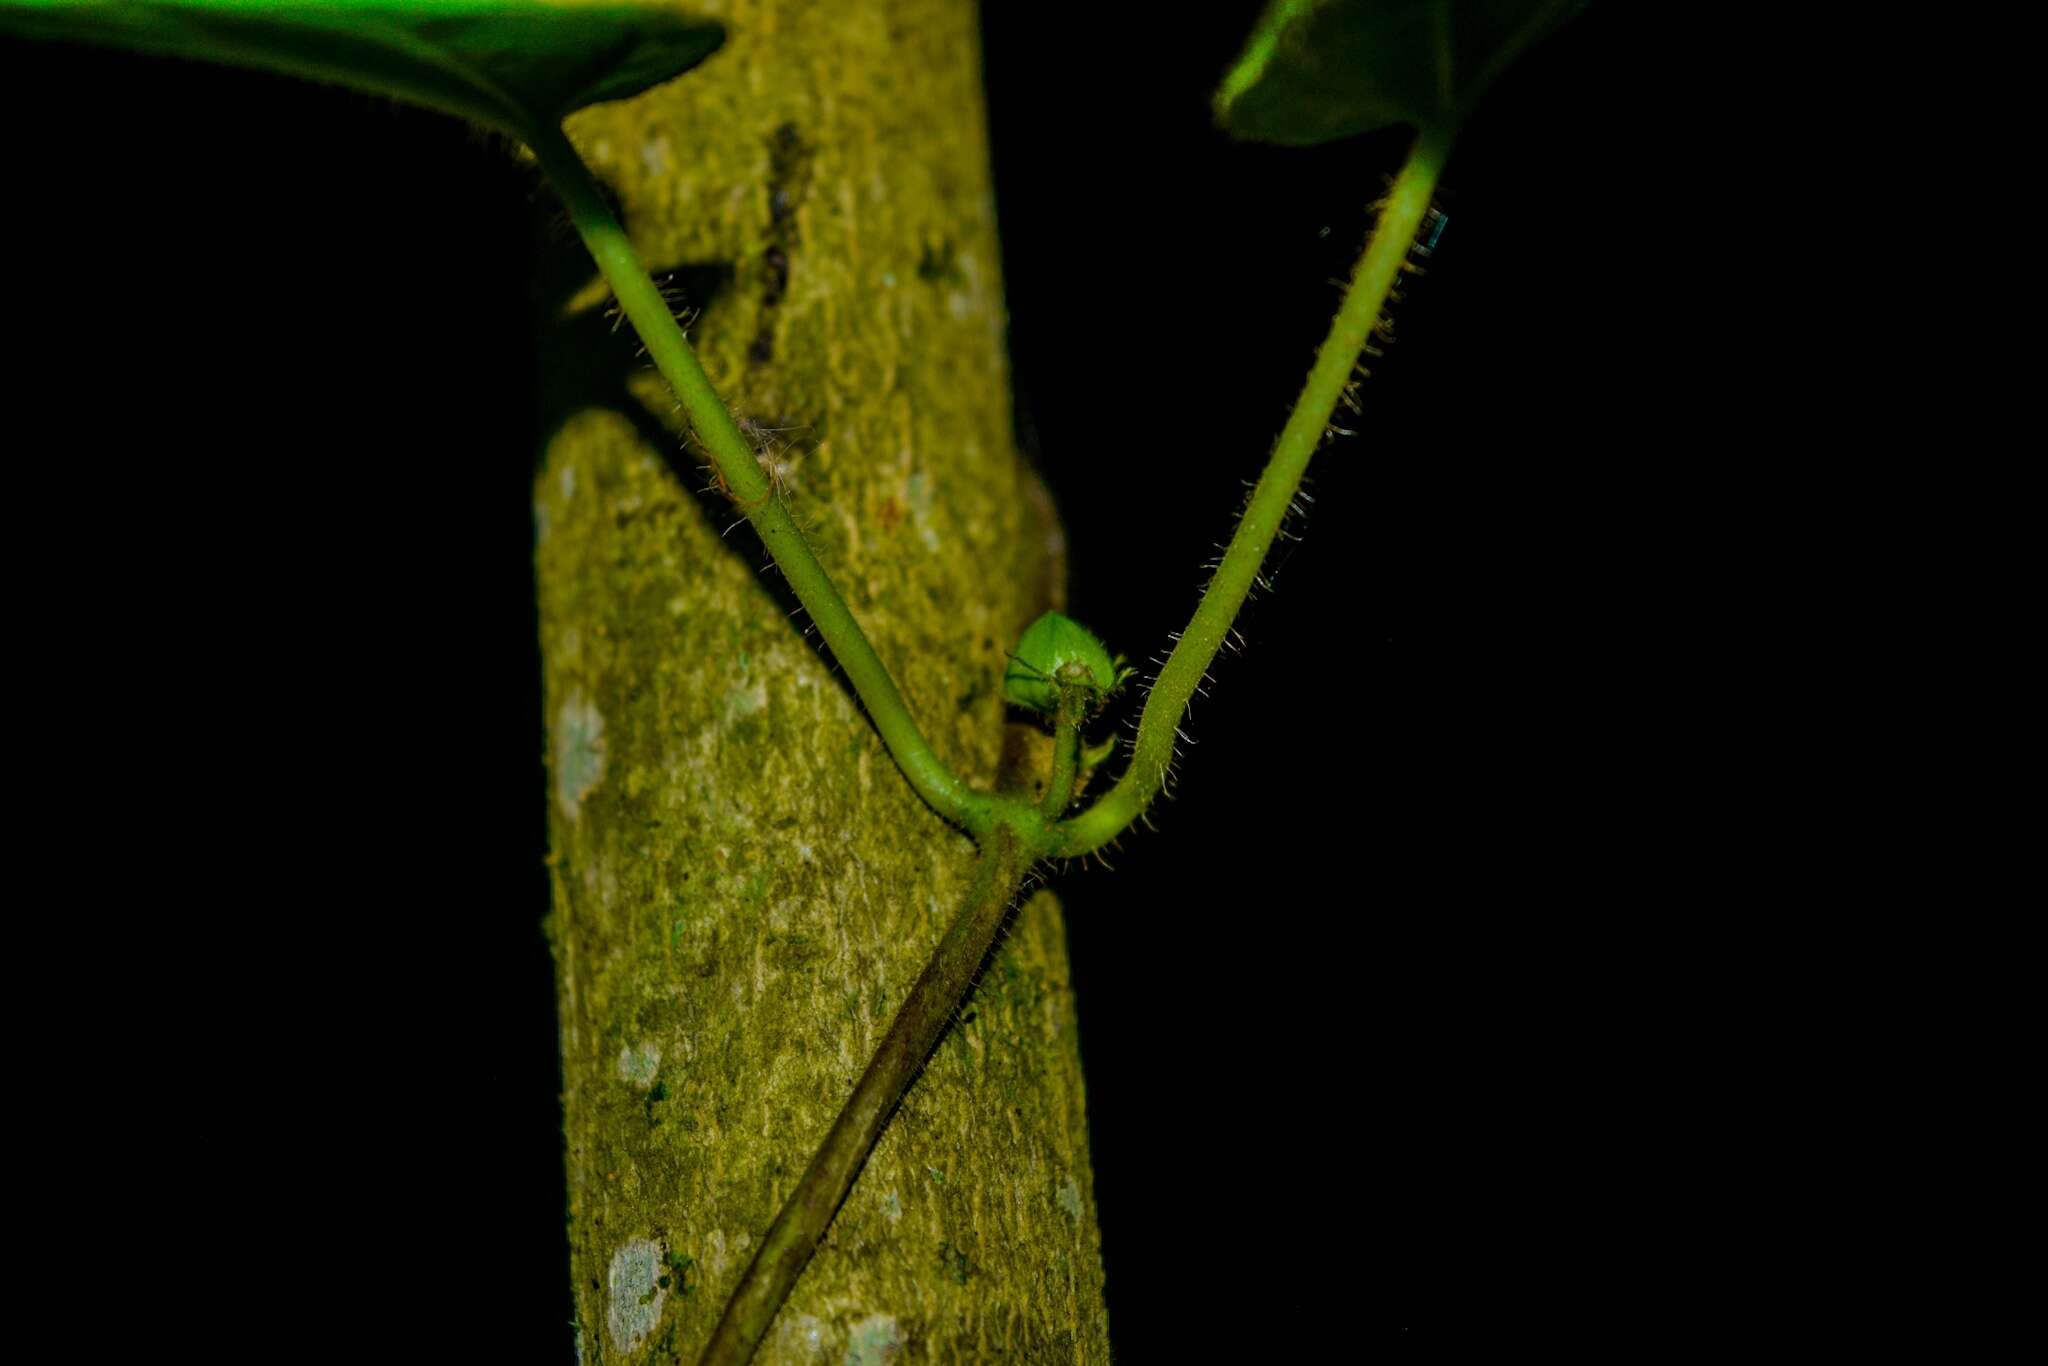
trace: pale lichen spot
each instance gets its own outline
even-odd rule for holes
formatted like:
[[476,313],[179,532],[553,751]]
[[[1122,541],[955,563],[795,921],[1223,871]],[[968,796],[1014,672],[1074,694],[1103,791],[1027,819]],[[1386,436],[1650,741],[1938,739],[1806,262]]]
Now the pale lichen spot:
[[623,1081],[640,1088],[651,1087],[657,1079],[661,1057],[661,1048],[651,1040],[642,1042],[622,1048],[617,1061],[617,1073]]
[[584,891],[598,906],[609,907],[618,903],[618,881],[616,872],[608,862],[588,862],[582,865],[583,871],[581,880]]
[[544,543],[550,538],[552,531],[552,517],[546,503],[536,502],[534,509],[534,515],[537,543]]
[[886,1314],[872,1314],[853,1324],[850,1330],[847,1351],[841,1366],[894,1366],[904,1350],[904,1336],[896,1318]]
[[928,551],[940,550],[941,542],[932,524],[931,514],[935,505],[931,481],[920,471],[911,474],[905,483],[905,497],[921,542]]
[[982,291],[977,259],[972,252],[964,250],[958,253],[953,263],[955,271],[964,286],[949,292],[948,310],[955,320],[966,320],[978,310],[977,297]]
[[892,1189],[884,1195],[881,1201],[881,1206],[884,1216],[892,1223],[900,1222],[903,1215],[903,1208],[898,1192]]
[[778,1315],[760,1354],[761,1360],[794,1363],[823,1363],[830,1359],[836,1335],[828,1324],[813,1314]]
[[561,496],[564,500],[573,499],[577,486],[577,470],[573,464],[564,464],[559,476],[559,485]]
[[728,689],[724,696],[724,713],[727,726],[765,710],[768,704],[768,692],[765,675],[755,678],[750,684]]
[[661,1247],[651,1239],[635,1238],[622,1245],[612,1256],[607,1277],[608,1327],[614,1348],[622,1354],[633,1352],[647,1339],[659,1322],[667,1291],[661,1284]]
[[572,690],[557,713],[554,737],[554,770],[557,800],[568,820],[577,820],[582,802],[603,778],[605,764],[604,721],[596,706],[585,698],[579,690]]
[[1063,1177],[1057,1193],[1057,1202],[1062,1211],[1072,1220],[1077,1222],[1082,1218],[1083,1210],[1081,1195],[1077,1183],[1071,1174]]
[[722,1230],[711,1230],[705,1240],[705,1251],[702,1261],[707,1277],[713,1279],[721,1278],[727,1269],[729,1256]]
[[666,175],[670,166],[669,144],[665,135],[657,134],[642,145],[641,152],[642,164],[650,178],[659,179]]

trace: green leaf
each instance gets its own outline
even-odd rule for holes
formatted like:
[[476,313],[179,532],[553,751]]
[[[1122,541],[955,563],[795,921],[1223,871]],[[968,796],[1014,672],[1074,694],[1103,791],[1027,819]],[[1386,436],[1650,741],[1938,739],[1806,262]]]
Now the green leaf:
[[692,68],[720,47],[723,28],[650,0],[196,0],[0,0],[0,31],[110,45],[148,53],[257,67],[375,92],[473,120],[524,139],[583,105],[630,96]]
[[1238,137],[1292,145],[1311,145],[1399,124],[1456,127],[1498,73],[1528,44],[1586,6],[1587,0],[1272,0],[1243,52],[1215,94],[1218,122]]

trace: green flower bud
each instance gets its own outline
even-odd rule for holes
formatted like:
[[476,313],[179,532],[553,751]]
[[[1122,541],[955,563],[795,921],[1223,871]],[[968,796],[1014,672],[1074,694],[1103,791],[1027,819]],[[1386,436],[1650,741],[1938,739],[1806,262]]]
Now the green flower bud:
[[1059,612],[1047,612],[1026,629],[1019,641],[1004,678],[1005,698],[1013,704],[1040,713],[1055,714],[1062,687],[1083,687],[1096,694],[1095,703],[1116,690],[1132,671],[1111,657],[1101,640],[1079,623]]

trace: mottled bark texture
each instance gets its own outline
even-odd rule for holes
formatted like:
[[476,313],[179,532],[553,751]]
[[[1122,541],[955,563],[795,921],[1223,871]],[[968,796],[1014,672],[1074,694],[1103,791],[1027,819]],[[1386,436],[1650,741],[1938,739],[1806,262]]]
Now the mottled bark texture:
[[[695,471],[699,461],[656,423],[674,421],[657,380],[633,381],[647,413],[584,408],[553,437],[537,484],[538,558],[552,798],[553,939],[559,972],[573,1274],[583,1358],[612,1363],[694,1359],[730,1290],[967,890],[973,846],[916,800],[846,689],[802,634],[748,530]],[[981,786],[1021,747],[999,695],[1007,646],[1058,593],[1057,533],[1012,442],[975,17],[968,0],[701,5],[729,24],[728,46],[698,71],[640,99],[579,114],[569,125],[652,268],[679,268],[706,308],[691,330],[712,380],[739,414],[775,429],[785,493],[943,759]],[[1042,895],[1023,910],[971,1001],[907,1096],[758,1358],[772,1362],[1106,1361],[1106,1323],[1071,992],[1058,905]]]

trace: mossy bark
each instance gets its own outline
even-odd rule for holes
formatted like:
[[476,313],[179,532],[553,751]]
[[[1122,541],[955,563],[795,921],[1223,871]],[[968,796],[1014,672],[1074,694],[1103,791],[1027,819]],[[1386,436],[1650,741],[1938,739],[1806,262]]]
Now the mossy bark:
[[[912,795],[850,695],[793,621],[738,514],[685,482],[697,461],[628,415],[595,407],[572,415],[551,442],[537,483],[538,559],[551,783],[551,835],[567,1132],[572,1264],[583,1358],[605,1362],[693,1360],[741,1271],[966,892],[974,850]],[[1006,724],[999,684],[1009,644],[1059,593],[1058,533],[1012,443],[974,9],[966,0],[891,0],[878,6],[759,0],[701,7],[729,24],[727,49],[670,87],[572,119],[570,134],[618,198],[636,245],[650,265],[730,269],[692,333],[711,378],[737,412],[780,432],[784,492],[943,759],[979,786],[1044,761],[1037,736]],[[1072,1003],[1058,905],[1043,895],[1028,903],[969,1004],[905,1099],[761,1351],[763,1362],[1106,1361],[1106,1326]],[[663,418],[668,402],[648,375],[634,389]]]

